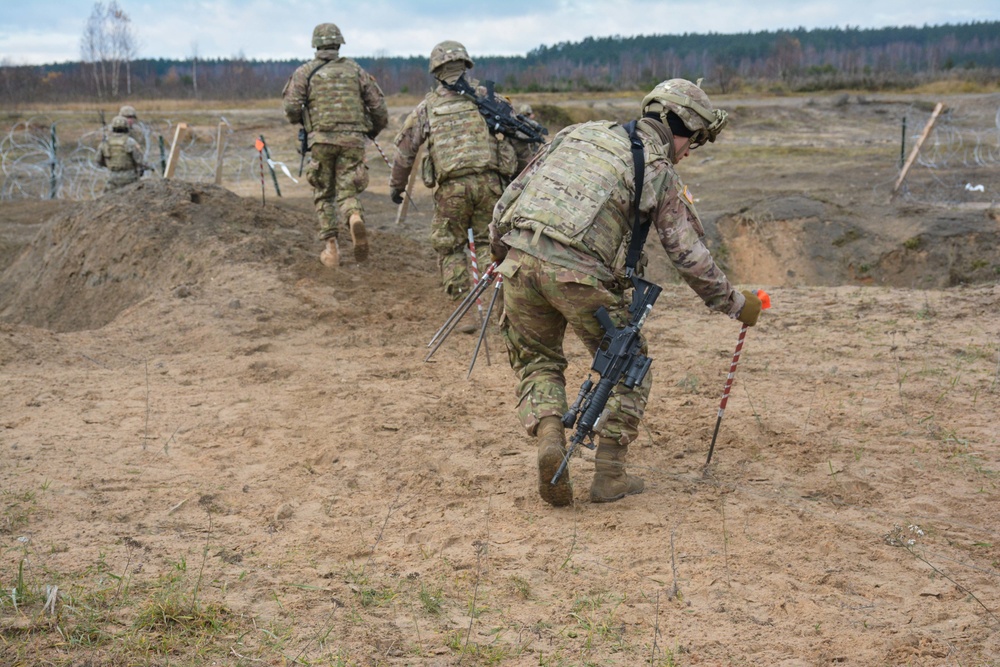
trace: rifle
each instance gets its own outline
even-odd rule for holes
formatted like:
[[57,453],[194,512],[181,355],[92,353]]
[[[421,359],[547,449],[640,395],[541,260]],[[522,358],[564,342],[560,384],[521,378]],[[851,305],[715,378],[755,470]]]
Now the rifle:
[[298,139],[300,143],[299,150],[301,156],[298,177],[302,176],[306,155],[309,151],[308,136],[308,131],[307,126],[311,126],[308,108],[307,104],[302,104],[302,124],[298,131]]
[[298,138],[300,142],[300,152],[301,156],[300,163],[300,167],[298,172],[298,176],[301,177],[303,172],[305,157],[309,149],[308,144],[308,133],[303,125],[298,131]]
[[595,314],[605,333],[595,355],[591,368],[600,375],[600,381],[595,386],[590,376],[585,380],[575,401],[562,419],[564,426],[571,429],[576,424],[575,432],[570,439],[571,445],[550,483],[554,485],[565,470],[569,460],[579,444],[595,450],[593,440],[600,423],[608,417],[605,407],[614,387],[621,383],[630,390],[642,382],[651,365],[652,360],[642,354],[640,331],[662,288],[633,274],[630,278],[635,289],[629,310],[630,318],[624,327],[617,329],[603,305]]
[[542,126],[514,112],[513,107],[505,100],[496,96],[493,81],[484,81],[484,85],[487,91],[487,96],[482,98],[478,97],[475,90],[465,79],[464,74],[458,78],[454,84],[442,83],[448,89],[463,95],[475,103],[491,131],[502,133],[509,138],[514,138],[526,140],[530,143],[544,143],[543,135],[548,134],[548,130]]

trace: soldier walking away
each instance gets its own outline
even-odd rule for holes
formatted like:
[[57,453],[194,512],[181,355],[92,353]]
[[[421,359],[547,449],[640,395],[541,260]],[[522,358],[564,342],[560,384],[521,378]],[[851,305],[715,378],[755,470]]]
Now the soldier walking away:
[[[390,176],[390,198],[400,205],[419,146],[428,144],[420,169],[423,182],[429,188],[434,188],[435,208],[431,225],[431,243],[438,256],[443,286],[450,296],[456,299],[471,286],[467,255],[468,229],[472,229],[478,265],[485,267],[488,262],[488,229],[494,205],[518,168],[515,146],[509,138],[491,132],[474,101],[446,86],[453,85],[474,65],[462,43],[444,40],[431,50],[429,70],[438,83],[408,116],[394,140],[396,150]],[[465,80],[483,96],[486,92],[476,81]]]
[[[553,485],[551,481],[566,453],[562,417],[567,411],[564,372],[568,364],[562,346],[568,324],[594,354],[604,333],[594,314],[603,305],[617,328],[628,322],[631,287],[625,268],[634,219],[635,174],[633,140],[641,141],[644,176],[638,206],[639,223],[653,226],[671,263],[709,308],[753,326],[762,306],[755,294],[735,289],[711,256],[703,241],[704,231],[689,192],[673,168],[695,148],[715,140],[727,122],[727,113],[714,108],[702,89],[688,80],[672,79],[660,83],[641,101],[642,119],[624,126],[610,121],[588,122],[564,128],[535,158],[504,193],[496,207],[491,232],[491,250],[503,276],[505,317],[502,328],[511,364],[519,378],[517,414],[529,435],[538,437],[539,494],[554,507],[573,503],[568,469]],[[645,481],[624,471],[628,447],[637,437],[652,382],[652,372],[647,372],[641,383],[630,389],[620,382],[606,404],[610,414],[598,424],[595,472],[590,492],[591,502],[611,502],[643,491]],[[637,274],[645,264],[645,256],[637,262]]]
[[130,130],[138,122],[137,113],[134,107],[130,105],[125,105],[120,108],[118,115],[124,117],[128,124]]
[[112,119],[111,125],[112,133],[100,143],[96,160],[99,166],[109,169],[110,174],[105,187],[105,192],[123,187],[139,180],[147,167],[143,163],[143,155],[140,146],[129,134],[129,126],[126,118],[122,116],[117,116]]
[[339,28],[333,22],[316,25],[311,44],[316,49],[314,59],[296,69],[282,92],[284,113],[291,124],[301,124],[306,133],[306,145],[301,149],[311,152],[306,177],[313,189],[315,208],[319,217],[320,237],[326,244],[319,258],[329,268],[340,264],[338,233],[345,220],[352,240],[355,261],[362,262],[368,258],[369,248],[363,208],[358,196],[369,184],[368,168],[365,159],[365,138],[374,139],[388,123],[388,112],[383,93],[375,79],[354,61],[338,54],[345,41]]

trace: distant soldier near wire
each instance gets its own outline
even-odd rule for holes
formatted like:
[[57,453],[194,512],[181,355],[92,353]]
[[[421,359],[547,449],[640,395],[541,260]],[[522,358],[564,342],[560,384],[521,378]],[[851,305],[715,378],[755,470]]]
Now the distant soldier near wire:
[[139,133],[139,128],[134,127],[138,121],[136,109],[130,105],[125,105],[120,108],[118,115],[126,119],[128,126],[130,135],[138,141],[138,140],[134,133]]
[[143,153],[141,147],[129,134],[129,126],[125,117],[117,116],[112,119],[111,125],[112,133],[102,141],[98,149],[96,161],[99,166],[109,169],[110,174],[105,187],[106,192],[126,186],[139,180],[144,170],[148,168],[143,162]]
[[327,244],[319,257],[325,266],[334,267],[340,265],[339,230],[345,220],[352,239],[354,259],[359,262],[368,260],[369,248],[363,208],[357,196],[369,185],[368,168],[365,159],[365,138],[374,139],[388,123],[388,111],[383,93],[375,79],[351,59],[339,56],[339,48],[345,41],[339,28],[333,22],[316,25],[311,44],[316,50],[314,59],[297,68],[282,92],[284,113],[291,124],[301,124],[306,133],[305,144],[300,150],[311,152],[306,177],[314,192],[314,204],[319,218],[320,238]]

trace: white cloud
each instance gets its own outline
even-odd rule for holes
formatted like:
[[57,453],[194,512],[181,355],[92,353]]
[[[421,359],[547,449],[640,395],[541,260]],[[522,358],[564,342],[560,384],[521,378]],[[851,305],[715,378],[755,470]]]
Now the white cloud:
[[[435,43],[449,38],[464,42],[472,55],[522,55],[537,46],[579,41],[588,36],[755,32],[785,28],[876,27],[1000,20],[1000,4],[994,0],[958,0],[948,3],[914,3],[910,0],[802,0],[717,0],[710,5],[692,0],[618,0],[510,0],[492,3],[470,3],[465,0],[372,0],[348,4],[329,0],[249,0],[143,0],[117,0],[130,16],[140,41],[140,57],[187,58],[193,53],[195,42],[201,58],[228,58],[241,52],[250,59],[307,59],[311,54],[311,33],[316,22],[337,22],[346,36],[344,54],[355,57],[377,55],[426,56]],[[0,2],[0,56],[18,63],[42,63],[79,59],[79,38],[93,5],[79,0],[38,0],[16,3],[11,0]]]

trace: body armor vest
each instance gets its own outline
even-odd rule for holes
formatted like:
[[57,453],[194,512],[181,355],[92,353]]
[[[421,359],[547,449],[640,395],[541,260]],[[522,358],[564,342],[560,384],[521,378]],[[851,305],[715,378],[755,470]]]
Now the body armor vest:
[[340,58],[320,65],[309,82],[308,99],[309,117],[312,131],[325,132],[369,132],[372,128],[361,95],[359,82],[360,78],[360,67],[350,59]]
[[475,103],[461,96],[443,96],[432,92],[427,98],[428,119],[430,127],[429,153],[434,166],[437,183],[441,183],[451,178],[493,170],[499,170],[498,141],[491,135]]
[[566,245],[596,256],[607,266],[617,271],[626,258],[622,250],[631,236],[632,226],[630,218],[634,173],[628,135],[615,123],[598,121],[583,124],[563,139],[555,153],[542,163],[505,217],[510,216],[513,227],[544,234]]
[[101,150],[107,167],[112,171],[135,171],[138,166],[134,160],[128,145],[130,137],[124,133],[115,133],[107,138]]

